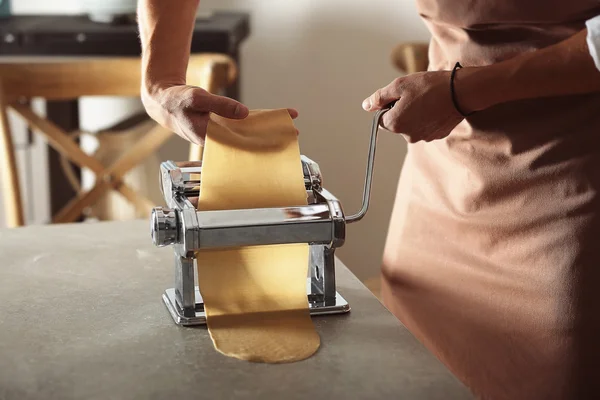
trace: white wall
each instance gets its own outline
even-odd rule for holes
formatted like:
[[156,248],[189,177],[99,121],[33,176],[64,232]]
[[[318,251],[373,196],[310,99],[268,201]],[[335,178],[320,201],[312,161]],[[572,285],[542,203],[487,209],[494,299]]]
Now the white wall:
[[[292,1],[270,0],[201,0],[201,9],[224,9],[249,11],[251,15],[252,35],[243,47],[242,56],[243,101],[253,108],[296,107],[301,114],[296,124],[301,131],[301,151],[319,163],[323,172],[326,187],[341,199],[347,213],[354,212],[360,205],[371,115],[361,109],[361,101],[376,89],[389,83],[399,73],[390,66],[389,52],[400,41],[427,40],[428,34],[417,14],[413,0],[298,0]],[[379,142],[371,208],[366,218],[358,224],[349,226],[346,243],[339,253],[344,262],[362,279],[377,273],[398,177],[405,152],[405,144],[401,138],[382,130]],[[49,1],[43,0],[13,0],[15,11],[21,13],[46,12],[79,12],[80,4],[75,0]],[[161,153],[161,157],[185,157],[185,145],[178,140]],[[97,103],[94,109],[100,113],[101,108]]]

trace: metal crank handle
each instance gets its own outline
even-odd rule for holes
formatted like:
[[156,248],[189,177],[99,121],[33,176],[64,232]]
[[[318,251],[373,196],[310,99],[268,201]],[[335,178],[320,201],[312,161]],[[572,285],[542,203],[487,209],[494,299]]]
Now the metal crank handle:
[[396,100],[375,113],[372,124],[369,149],[363,192],[362,204],[361,208],[357,213],[346,218],[346,222],[349,223],[360,221],[365,215],[369,206],[371,187],[373,176],[375,153],[376,148],[377,136],[382,116],[394,106],[396,102]]

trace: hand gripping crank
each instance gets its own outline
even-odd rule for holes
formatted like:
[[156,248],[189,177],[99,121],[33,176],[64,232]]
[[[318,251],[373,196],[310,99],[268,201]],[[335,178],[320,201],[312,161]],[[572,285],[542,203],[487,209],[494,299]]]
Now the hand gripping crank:
[[394,101],[376,112],[373,119],[371,131],[370,141],[364,186],[363,190],[362,205],[360,209],[357,213],[346,218],[346,222],[349,223],[360,221],[365,215],[369,206],[371,187],[373,176],[375,154],[377,138],[379,128],[382,116],[394,106],[396,102]]

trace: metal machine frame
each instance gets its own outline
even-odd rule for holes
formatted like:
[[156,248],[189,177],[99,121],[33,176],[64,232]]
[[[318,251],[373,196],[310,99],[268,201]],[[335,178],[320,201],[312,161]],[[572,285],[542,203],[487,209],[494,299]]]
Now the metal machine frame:
[[310,253],[307,280],[307,295],[311,315],[336,314],[350,311],[349,303],[336,291],[335,264],[335,250],[343,245],[345,240],[346,224],[361,220],[368,210],[377,135],[381,117],[390,107],[377,112],[373,121],[361,211],[346,218],[339,200],[322,186],[322,177],[318,164],[307,157],[301,156],[308,205],[293,207],[208,211],[197,210],[194,204],[199,195],[202,170],[201,162],[180,162],[166,161],[161,164],[161,189],[168,208],[156,207],[151,212],[151,237],[156,246],[172,246],[174,250],[175,272],[175,285],[163,293],[163,300],[175,322],[185,326],[206,324],[206,317],[202,297],[197,285],[195,262],[196,251],[208,248],[297,243],[309,243]]

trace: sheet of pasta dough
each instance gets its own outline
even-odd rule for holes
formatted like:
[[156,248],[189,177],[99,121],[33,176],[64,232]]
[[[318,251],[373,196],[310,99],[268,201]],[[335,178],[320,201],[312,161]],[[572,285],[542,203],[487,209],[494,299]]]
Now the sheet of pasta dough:
[[[307,244],[291,244],[204,250],[197,253],[199,287],[205,303],[208,328],[215,348],[225,355],[249,361],[275,363],[298,361],[312,356],[319,348],[320,340],[309,314],[306,287],[308,268],[309,249]],[[253,110],[245,120],[231,120],[212,115],[208,125],[204,153],[198,209],[209,210],[295,206],[307,204],[296,129],[287,110]]]

